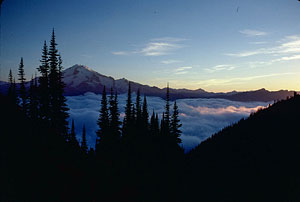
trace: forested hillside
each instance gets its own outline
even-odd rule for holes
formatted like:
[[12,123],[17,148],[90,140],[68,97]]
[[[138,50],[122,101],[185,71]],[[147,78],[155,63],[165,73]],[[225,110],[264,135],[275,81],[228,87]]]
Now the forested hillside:
[[300,201],[300,165],[299,161],[300,151],[300,134],[299,125],[300,103],[300,95],[294,97],[283,101],[278,102],[267,108],[259,111],[248,118],[224,129],[201,144],[187,155],[187,168],[186,175],[187,182],[185,189],[187,198],[191,199],[198,197],[204,201]]

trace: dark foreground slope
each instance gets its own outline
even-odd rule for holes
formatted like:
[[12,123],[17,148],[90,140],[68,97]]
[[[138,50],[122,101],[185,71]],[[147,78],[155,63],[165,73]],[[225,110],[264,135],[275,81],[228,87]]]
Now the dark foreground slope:
[[259,111],[245,120],[241,120],[236,124],[226,128],[201,144],[188,154],[187,175],[187,182],[185,188],[185,195],[187,199],[196,199],[204,201],[300,201],[300,104],[300,97],[299,95],[290,99],[279,102],[270,107],[263,110]]
[[19,108],[9,103],[6,97],[0,95],[0,188],[0,201],[72,201],[76,200],[81,201],[85,199],[89,199],[89,184],[87,180],[89,173],[85,171],[84,161],[80,154],[75,151],[65,142],[62,136],[58,135],[54,129],[49,127],[41,121],[33,121],[28,119]]
[[68,142],[52,128],[40,120],[29,120],[18,107],[9,103],[6,97],[0,95],[0,197],[0,201],[123,201],[181,201],[181,191],[183,163],[183,152],[178,146],[168,145],[153,141],[150,145],[146,139],[137,138],[138,141],[134,144],[127,142],[122,144],[112,152],[103,152],[96,155],[91,151],[87,154],[82,152],[78,147],[73,145]]

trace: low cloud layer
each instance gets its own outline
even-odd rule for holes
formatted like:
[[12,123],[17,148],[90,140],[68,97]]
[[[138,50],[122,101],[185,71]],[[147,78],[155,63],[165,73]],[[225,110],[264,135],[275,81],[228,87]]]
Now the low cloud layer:
[[[206,139],[226,126],[234,123],[260,108],[268,105],[268,103],[260,102],[250,102],[252,103],[237,102],[221,99],[181,99],[177,101],[180,113],[180,119],[183,126],[181,129],[183,134],[181,136],[183,147],[188,150],[196,146],[202,141]],[[99,114],[101,95],[97,95],[93,93],[86,93],[85,95],[77,96],[71,96],[67,97],[67,103],[70,109],[70,120],[74,118],[77,136],[79,140],[81,140],[82,128],[84,123],[86,126],[87,138],[88,144],[92,147],[94,147],[96,138],[96,132],[98,128],[96,124]],[[156,97],[147,97],[149,113],[151,115],[153,110],[161,115],[164,110],[164,105],[165,103],[163,99]],[[119,95],[119,109],[121,113],[121,120],[124,115],[124,111],[126,100],[126,94],[122,95]],[[133,94],[133,100],[136,98]]]

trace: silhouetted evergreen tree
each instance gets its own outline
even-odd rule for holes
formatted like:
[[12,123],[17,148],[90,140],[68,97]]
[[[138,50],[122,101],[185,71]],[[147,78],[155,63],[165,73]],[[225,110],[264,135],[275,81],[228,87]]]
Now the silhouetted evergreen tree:
[[111,91],[109,103],[109,128],[111,139],[113,145],[111,146],[117,146],[120,142],[121,134],[120,130],[122,129],[120,127],[121,123],[119,119],[120,114],[119,113],[118,106],[117,93],[116,91],[114,96],[113,91],[113,90],[111,87]]
[[156,113],[154,125],[154,130],[156,134],[159,134],[159,123],[158,114]]
[[59,56],[57,48],[56,49],[57,44],[55,40],[55,35],[54,30],[53,28],[52,37],[50,42],[50,46],[48,54],[49,56],[49,65],[50,69],[49,76],[49,85],[50,107],[50,121],[52,126],[61,134],[65,136],[67,136],[68,126],[66,119],[68,116],[67,112],[68,110],[66,103],[65,105],[66,100],[64,96],[63,95],[64,84],[62,80],[62,72],[61,59]]
[[159,123],[158,116],[154,111],[153,109],[152,115],[150,121],[150,132],[151,136],[158,136],[159,134]]
[[8,79],[9,84],[8,93],[7,93],[10,98],[12,95],[12,91],[13,81],[13,77],[11,69],[10,68]]
[[174,102],[173,113],[171,119],[171,124],[170,133],[172,138],[172,140],[173,138],[176,143],[181,143],[181,139],[179,138],[181,134],[181,132],[179,128],[183,125],[181,124],[180,123],[179,116],[178,107],[175,100],[175,102]]
[[165,126],[165,113],[163,112],[160,126],[160,134],[161,136],[165,136],[165,129],[166,131]]
[[170,134],[170,103],[169,88],[169,84],[167,85],[166,94],[166,98],[165,113],[164,111],[162,122],[163,122],[161,126],[161,129],[162,135],[167,136],[171,135]]
[[36,120],[38,117],[38,110],[37,93],[37,85],[36,78],[33,78],[33,75],[32,78],[30,82],[30,86],[28,96],[28,115],[32,120]]
[[50,109],[50,98],[51,100],[49,89],[49,67],[48,50],[47,46],[46,41],[44,41],[44,45],[42,51],[42,56],[41,61],[40,59],[41,64],[38,69],[41,75],[39,78],[38,96],[39,108],[39,116],[42,120],[46,120],[48,121],[50,117],[49,111]]
[[144,132],[148,132],[149,128],[149,118],[148,109],[146,96],[144,96],[144,98],[142,110],[142,116],[141,120],[142,118],[141,124]]
[[108,144],[109,132],[109,115],[107,103],[106,90],[104,85],[103,89],[101,103],[101,107],[99,116],[97,124],[98,124],[99,128],[97,132],[96,147],[96,153],[100,153],[99,152],[104,150],[105,152],[108,148],[109,146]]
[[69,137],[70,137],[69,142],[73,149],[78,150],[79,150],[80,146],[79,147],[79,143],[76,137],[75,127],[74,122],[74,120],[72,120],[71,131]]
[[12,73],[11,69],[10,68],[8,80],[9,84],[8,92],[7,94],[11,104],[12,103],[13,103],[17,105],[18,103],[18,99],[16,91],[16,86]]
[[141,123],[142,125],[142,115],[141,102],[140,93],[140,89],[137,90],[136,101],[136,125],[139,130],[142,126]]
[[60,127],[59,129],[63,134],[67,134],[68,128],[68,123],[67,119],[69,116],[70,115],[66,112],[70,110],[69,109],[67,106],[66,101],[67,101],[64,95],[64,91],[65,85],[63,81],[63,75],[62,71],[63,69],[61,56],[59,53],[58,60],[58,87],[60,87],[56,90],[58,90],[58,98],[59,114],[56,116],[58,116],[59,126]]
[[81,144],[81,150],[83,154],[87,154],[88,153],[88,149],[86,137],[86,132],[85,125],[83,125],[82,137]]
[[128,92],[126,104],[125,109],[125,115],[123,120],[122,137],[126,139],[128,135],[132,132],[134,120],[134,115],[132,102],[131,97],[131,86],[129,81],[128,88]]
[[12,89],[12,96],[14,100],[16,105],[19,105],[19,101],[20,103],[19,98],[17,94],[17,87],[16,82],[14,77]]
[[21,59],[19,67],[19,74],[18,72],[19,79],[18,79],[20,82],[19,94],[22,101],[22,108],[25,113],[26,113],[27,107],[27,99],[25,83],[26,79],[25,77],[24,66],[23,59],[21,56]]

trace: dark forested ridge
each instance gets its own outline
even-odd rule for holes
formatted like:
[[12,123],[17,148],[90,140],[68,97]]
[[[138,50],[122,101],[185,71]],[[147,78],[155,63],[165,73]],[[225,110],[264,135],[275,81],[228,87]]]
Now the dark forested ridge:
[[202,143],[187,155],[187,169],[185,178],[189,179],[185,189],[187,198],[191,199],[198,197],[206,201],[300,201],[300,165],[299,161],[300,151],[300,136],[299,125],[300,103],[300,96],[296,95],[295,97],[282,101],[276,103],[270,107],[259,111],[248,118],[226,128]]

